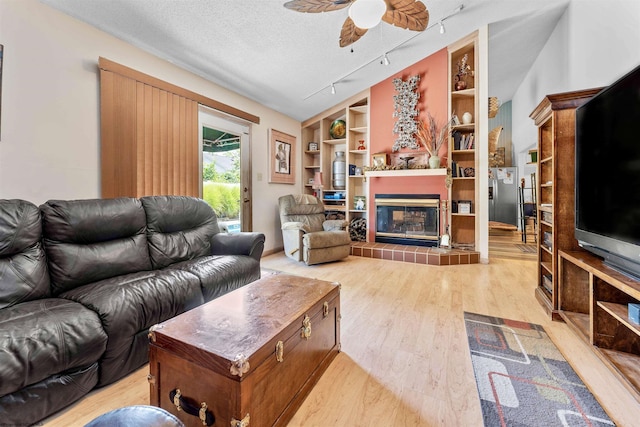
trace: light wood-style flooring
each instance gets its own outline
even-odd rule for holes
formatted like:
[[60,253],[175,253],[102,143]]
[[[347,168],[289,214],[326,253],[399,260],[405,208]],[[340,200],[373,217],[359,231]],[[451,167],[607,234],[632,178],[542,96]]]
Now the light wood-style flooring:
[[[314,266],[306,266],[286,258],[282,252],[263,258],[263,267],[341,283],[341,330],[342,350],[307,398],[289,426],[482,426],[482,417],[468,347],[463,315],[466,311],[541,324],[577,372],[590,387],[605,409],[619,426],[635,426],[640,418],[640,405],[584,343],[577,338],[565,324],[548,319],[534,297],[536,263],[527,260],[494,258],[487,264],[452,266],[432,266],[351,256],[343,261]],[[46,422],[47,426],[82,425],[97,416],[114,408],[136,404],[148,404],[147,366],[117,383],[95,392]]]

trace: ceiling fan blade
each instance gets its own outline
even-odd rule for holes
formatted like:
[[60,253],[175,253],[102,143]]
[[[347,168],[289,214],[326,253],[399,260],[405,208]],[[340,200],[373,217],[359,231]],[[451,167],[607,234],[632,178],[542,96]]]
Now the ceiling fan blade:
[[403,28],[415,31],[423,31],[427,28],[429,20],[429,13],[425,6],[421,1],[409,0],[388,0],[388,7],[387,12],[383,15],[382,20],[390,24]]
[[288,9],[300,12],[316,13],[332,11],[341,9],[351,4],[354,0],[292,0],[285,3],[284,7]]
[[359,40],[367,31],[367,29],[363,29],[356,26],[351,18],[348,16],[344,23],[341,31],[339,43],[340,47],[345,47]]

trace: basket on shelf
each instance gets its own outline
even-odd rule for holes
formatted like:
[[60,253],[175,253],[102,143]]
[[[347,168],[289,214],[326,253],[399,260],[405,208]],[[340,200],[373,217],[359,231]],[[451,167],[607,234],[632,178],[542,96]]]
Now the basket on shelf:
[[499,102],[497,97],[489,97],[489,111],[488,116],[489,118],[493,118],[497,115],[499,108]]

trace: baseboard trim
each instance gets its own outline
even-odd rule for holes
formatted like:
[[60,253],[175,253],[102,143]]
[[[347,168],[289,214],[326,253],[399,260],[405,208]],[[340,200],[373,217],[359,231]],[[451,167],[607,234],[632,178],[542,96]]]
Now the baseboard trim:
[[284,251],[284,247],[279,247],[272,249],[263,251],[263,256],[267,256],[275,253],[282,252]]

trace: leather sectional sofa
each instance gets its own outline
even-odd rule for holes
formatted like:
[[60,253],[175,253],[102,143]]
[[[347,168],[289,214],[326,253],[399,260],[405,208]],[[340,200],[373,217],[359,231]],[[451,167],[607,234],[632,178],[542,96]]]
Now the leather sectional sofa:
[[215,213],[203,200],[175,195],[154,197],[63,201],[50,201],[38,207],[24,200],[0,200],[0,423],[26,425],[35,423],[77,400],[94,388],[112,383],[148,362],[148,331],[149,327],[260,278],[260,259],[264,246],[264,235],[260,233],[220,234]]

